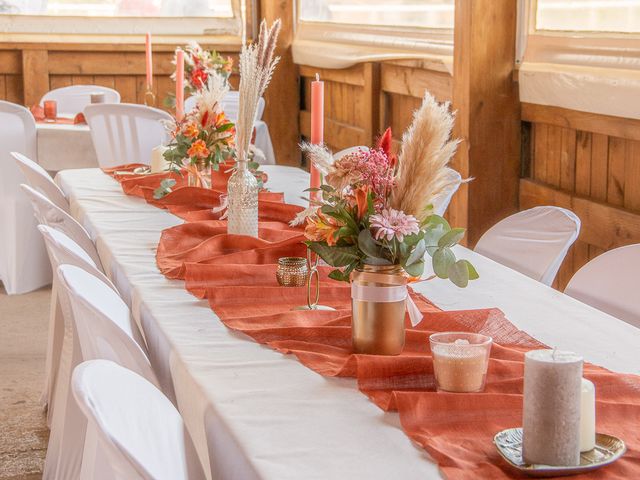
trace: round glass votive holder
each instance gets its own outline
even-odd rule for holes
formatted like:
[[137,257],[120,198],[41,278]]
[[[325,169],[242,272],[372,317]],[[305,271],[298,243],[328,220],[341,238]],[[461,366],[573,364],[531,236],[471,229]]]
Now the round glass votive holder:
[[444,332],[432,334],[429,338],[437,391],[466,393],[483,391],[485,387],[490,351],[492,343],[492,338],[482,334],[463,332]]
[[283,257],[278,259],[278,265],[276,275],[278,282],[281,286],[292,287],[303,287],[307,285],[307,281],[309,270],[306,258],[298,257]]
[[57,102],[54,100],[47,100],[43,102],[44,117],[46,122],[55,122],[57,118]]

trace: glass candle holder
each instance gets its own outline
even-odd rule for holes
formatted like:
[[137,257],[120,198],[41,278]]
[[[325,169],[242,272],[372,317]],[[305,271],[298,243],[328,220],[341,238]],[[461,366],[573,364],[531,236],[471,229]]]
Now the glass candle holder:
[[51,122],[55,122],[57,118],[57,102],[54,100],[46,100],[43,104],[44,113],[45,121]]
[[437,390],[448,392],[480,392],[484,390],[492,341],[491,337],[481,334],[462,332],[444,332],[430,335],[430,344]]
[[278,265],[276,275],[278,282],[281,286],[292,287],[302,287],[306,285],[309,271],[306,259],[301,257],[283,257],[278,259]]

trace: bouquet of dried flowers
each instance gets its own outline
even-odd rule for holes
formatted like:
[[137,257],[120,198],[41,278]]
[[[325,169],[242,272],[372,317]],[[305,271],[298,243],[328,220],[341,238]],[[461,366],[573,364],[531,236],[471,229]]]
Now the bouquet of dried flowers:
[[180,121],[174,121],[169,127],[172,137],[164,156],[174,171],[184,167],[197,166],[211,167],[217,171],[219,164],[234,156],[234,145],[235,131],[234,124],[227,119],[220,103],[228,90],[228,86],[223,78],[219,76],[210,76],[205,87],[199,90],[197,97],[196,107]]
[[325,182],[320,189],[322,197],[292,223],[306,222],[305,234],[309,248],[335,269],[329,276],[334,279],[348,281],[353,270],[364,265],[400,265],[410,277],[420,277],[423,273],[426,255],[431,257],[435,274],[441,278],[448,278],[459,287],[465,287],[469,281],[478,278],[477,272],[467,260],[457,260],[452,248],[464,237],[464,229],[451,227],[445,219],[432,213],[431,201],[445,189],[450,188],[451,177],[448,162],[455,152],[458,142],[450,139],[454,118],[450,112],[448,104],[440,105],[427,92],[422,107],[414,114],[413,123],[404,136],[402,151],[397,158],[391,151],[391,132],[389,128],[374,148],[368,150],[360,149],[333,162],[330,152],[321,146],[304,144],[302,148],[324,175]]

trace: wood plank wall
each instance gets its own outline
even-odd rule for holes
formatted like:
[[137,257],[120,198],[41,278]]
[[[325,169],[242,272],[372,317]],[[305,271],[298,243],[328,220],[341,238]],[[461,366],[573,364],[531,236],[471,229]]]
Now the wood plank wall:
[[[90,84],[101,85],[118,90],[124,103],[144,103],[146,88],[144,45],[98,45],[0,44],[0,99],[31,106],[39,101],[43,94],[51,89],[78,84]],[[154,90],[159,108],[163,108],[163,102],[167,94],[175,92],[175,83],[169,78],[175,67],[171,63],[175,46],[171,45],[154,46]],[[218,49],[224,55],[230,55],[237,62],[237,48]],[[238,77],[234,74],[231,79],[232,85],[237,88]],[[216,48],[213,44],[207,48]]]
[[578,240],[570,251],[557,277],[556,286],[563,289],[575,271],[591,259],[612,248],[640,242],[640,121],[573,111],[560,108],[528,104],[523,104],[522,115],[523,120],[530,123],[531,139],[524,167],[525,174],[520,183],[520,209],[541,205],[556,205],[572,210],[582,219],[582,229]]

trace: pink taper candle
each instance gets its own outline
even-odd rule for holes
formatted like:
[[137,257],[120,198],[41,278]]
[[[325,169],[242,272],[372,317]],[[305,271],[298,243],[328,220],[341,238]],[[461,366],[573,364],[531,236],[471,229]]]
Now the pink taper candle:
[[[323,144],[324,116],[324,82],[320,81],[318,73],[316,76],[316,80],[311,82],[311,143],[316,144]],[[321,184],[321,175],[318,169],[311,163],[310,168],[311,180],[310,184],[311,188],[319,188]],[[316,199],[320,197],[319,192],[311,192],[311,199]]]
[[179,48],[176,54],[176,120],[181,121],[184,115],[184,52]]
[[146,33],[146,39],[145,43],[146,47],[146,80],[147,86],[150,90],[154,82],[153,81],[152,56],[151,33]]

